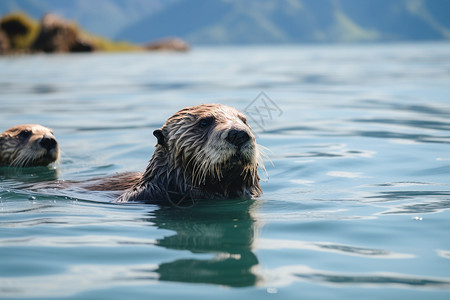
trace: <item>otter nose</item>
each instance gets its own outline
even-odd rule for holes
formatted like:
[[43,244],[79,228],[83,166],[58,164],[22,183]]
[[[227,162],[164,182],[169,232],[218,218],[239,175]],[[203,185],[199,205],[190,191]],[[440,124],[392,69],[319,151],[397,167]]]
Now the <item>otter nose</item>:
[[56,140],[52,138],[45,137],[41,139],[40,144],[41,146],[47,150],[50,150],[56,147],[57,143]]
[[232,129],[228,132],[228,136],[226,138],[227,141],[232,144],[239,147],[249,141],[250,137],[247,132],[243,130],[238,130]]

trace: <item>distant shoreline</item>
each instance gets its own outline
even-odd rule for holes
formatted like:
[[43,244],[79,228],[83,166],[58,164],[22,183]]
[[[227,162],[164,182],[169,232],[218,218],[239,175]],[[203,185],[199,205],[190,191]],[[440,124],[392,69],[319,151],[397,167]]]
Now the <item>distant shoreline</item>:
[[177,51],[181,52],[188,51],[190,47],[186,42],[178,38],[170,37],[150,42],[144,45],[140,45],[127,42],[121,42],[113,41],[103,37],[89,33],[84,30],[76,23],[51,13],[44,15],[39,22],[23,12],[18,12],[4,15],[0,20],[0,55],[28,54],[39,53],[64,53],[97,52],[128,52],[151,51]]

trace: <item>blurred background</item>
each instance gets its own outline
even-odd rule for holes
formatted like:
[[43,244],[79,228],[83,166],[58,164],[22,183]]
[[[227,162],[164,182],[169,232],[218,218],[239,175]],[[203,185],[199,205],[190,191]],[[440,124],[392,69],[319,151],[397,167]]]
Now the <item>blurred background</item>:
[[55,0],[1,0],[0,5],[0,15],[21,11],[38,20],[46,13],[55,13],[64,18],[74,21],[87,31],[114,40],[122,40],[141,44],[169,36],[177,36],[192,45],[311,43],[368,42],[450,40],[450,2],[445,0],[284,0],[255,1],[221,0],[210,1],[206,0],[100,0],[96,1],[84,0],[63,1]]

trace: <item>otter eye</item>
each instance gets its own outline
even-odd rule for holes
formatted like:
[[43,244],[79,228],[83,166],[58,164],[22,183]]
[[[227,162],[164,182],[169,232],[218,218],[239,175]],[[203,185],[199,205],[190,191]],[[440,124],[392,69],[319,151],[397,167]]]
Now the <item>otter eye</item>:
[[210,126],[214,123],[214,117],[205,117],[207,118],[203,118],[199,120],[198,125],[201,128],[206,128]]
[[21,131],[18,136],[19,136],[20,139],[25,139],[29,138],[32,134],[32,132],[28,130],[23,130],[25,131]]
[[244,117],[242,117],[240,118],[242,122],[246,125],[248,125],[247,119]]

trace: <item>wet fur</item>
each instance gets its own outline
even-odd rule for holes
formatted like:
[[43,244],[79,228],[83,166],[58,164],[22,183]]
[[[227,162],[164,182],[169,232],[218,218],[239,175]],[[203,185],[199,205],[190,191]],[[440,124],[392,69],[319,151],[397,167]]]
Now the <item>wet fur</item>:
[[[170,117],[162,127],[154,132],[158,140],[155,152],[141,178],[137,180],[134,176],[131,181],[136,180],[134,186],[123,193],[115,202],[140,202],[179,205],[191,204],[197,199],[211,199],[250,198],[259,196],[262,192],[259,183],[258,167],[263,167],[262,162],[255,139],[244,115],[232,107],[218,104],[206,104],[183,109]],[[247,132],[250,137],[249,141],[240,147],[233,145],[225,140],[230,129],[236,129]],[[214,120],[210,127],[202,127],[205,120]]]

